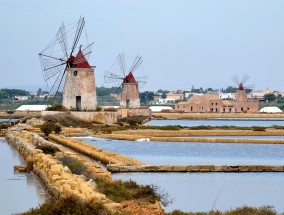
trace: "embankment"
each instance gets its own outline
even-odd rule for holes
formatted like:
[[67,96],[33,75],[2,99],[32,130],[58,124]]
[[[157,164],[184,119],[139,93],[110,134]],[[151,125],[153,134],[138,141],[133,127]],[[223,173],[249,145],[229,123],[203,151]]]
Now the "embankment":
[[[66,169],[58,159],[50,154],[46,154],[41,150],[36,148],[36,145],[52,145],[52,143],[45,140],[36,134],[25,131],[17,132],[19,131],[10,131],[6,133],[6,138],[9,144],[16,148],[25,159],[28,167],[37,174],[49,192],[56,198],[63,198],[73,196],[82,201],[97,202],[103,203],[106,207],[112,211],[117,211],[121,210],[121,205],[112,201],[103,194],[96,191],[96,185],[93,180],[85,181],[85,179],[78,175],[72,174],[70,170]],[[93,174],[93,177],[110,177],[109,173],[99,169],[99,167],[94,167],[94,163],[84,163],[88,172],[89,170],[89,175]],[[75,154],[63,154],[60,156],[68,155],[75,159],[78,159]]]
[[50,134],[49,137],[52,140],[56,142],[69,147],[79,152],[89,156],[93,158],[94,159],[98,160],[105,164],[122,164],[131,166],[133,165],[138,166],[143,165],[143,163],[134,159],[115,153],[105,150],[104,150],[100,148],[72,138],[66,137],[65,137],[61,135]]
[[112,165],[107,165],[107,169],[111,172],[115,173],[136,172],[198,172],[202,173],[202,172],[206,173],[211,172],[284,172],[284,166],[282,165],[183,165],[185,166],[177,165],[152,165],[134,166]]
[[152,119],[170,119],[174,120],[183,119],[194,119],[198,120],[207,119],[216,119],[220,118],[235,119],[239,118],[244,119],[263,118],[283,118],[284,121],[284,114],[282,113],[178,113],[174,112],[166,113],[157,112],[153,112],[152,115]]
[[[116,139],[121,140],[127,140],[134,141],[142,138],[146,138],[151,141],[174,142],[201,142],[224,143],[242,143],[265,144],[284,144],[284,140],[262,139],[243,139],[237,138],[237,136],[279,136],[284,136],[284,130],[271,129],[267,129],[266,131],[238,130],[187,130],[185,129],[177,131],[165,130],[155,130],[157,129],[150,130],[144,129],[142,130],[136,130],[116,131],[111,134],[101,134],[96,136],[104,138]],[[236,136],[235,138],[221,138],[220,136]],[[218,136],[216,139],[214,136]],[[211,136],[207,138],[206,136]]]

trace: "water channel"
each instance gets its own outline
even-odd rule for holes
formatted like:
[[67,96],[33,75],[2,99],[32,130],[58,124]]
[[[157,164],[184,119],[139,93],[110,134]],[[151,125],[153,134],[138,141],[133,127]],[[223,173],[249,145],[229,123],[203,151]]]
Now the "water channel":
[[[170,197],[174,202],[165,208],[166,211],[171,211],[175,209],[179,209],[185,211],[208,211],[212,209],[225,210],[245,205],[256,206],[270,205],[275,207],[278,212],[284,212],[284,173],[181,173],[121,173],[117,174],[113,174],[113,179],[134,180],[141,184],[153,184],[169,194]],[[283,145],[273,144],[237,144],[215,143],[164,142],[147,142],[129,141],[111,140],[95,138],[84,138],[82,140],[96,146],[134,158],[148,164],[174,164],[178,165],[199,164],[284,164],[284,149]]]
[[146,125],[164,126],[169,125],[192,126],[202,126],[200,125],[209,126],[240,126],[245,127],[258,126],[269,127],[275,125],[280,126],[284,126],[284,118],[280,119],[276,119],[270,118],[268,119],[260,119],[240,120],[242,119],[234,120],[221,120],[223,119],[217,120],[152,120],[146,123]]
[[0,138],[0,159],[2,164],[0,174],[0,214],[6,215],[15,213],[24,212],[33,207],[37,207],[38,205],[43,203],[48,197],[43,187],[33,173],[18,173],[13,170],[14,165],[19,165],[24,164],[24,161],[16,150],[6,142],[5,138]]

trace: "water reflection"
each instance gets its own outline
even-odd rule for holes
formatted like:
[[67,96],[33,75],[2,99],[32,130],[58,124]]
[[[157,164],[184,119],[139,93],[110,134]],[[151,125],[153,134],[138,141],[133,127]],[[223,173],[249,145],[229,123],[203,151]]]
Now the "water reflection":
[[1,161],[6,165],[1,165],[0,178],[0,191],[1,189],[0,198],[0,214],[10,214],[14,213],[23,212],[27,210],[32,207],[36,207],[44,202],[48,197],[39,181],[37,179],[34,174],[30,173],[22,173],[14,172],[13,167],[15,165],[23,164],[24,160],[20,156],[14,148],[7,144],[4,138],[0,138],[0,155]]

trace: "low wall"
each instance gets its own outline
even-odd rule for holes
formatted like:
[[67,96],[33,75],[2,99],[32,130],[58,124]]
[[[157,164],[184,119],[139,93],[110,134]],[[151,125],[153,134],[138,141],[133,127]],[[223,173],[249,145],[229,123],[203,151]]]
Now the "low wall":
[[143,163],[134,159],[116,153],[101,149],[101,148],[88,144],[82,141],[77,140],[72,138],[65,137],[61,135],[50,134],[49,137],[52,140],[56,142],[69,147],[79,152],[89,156],[95,159],[100,161],[105,164],[125,164],[130,166],[134,165],[138,166],[143,165]]
[[151,113],[152,114],[150,109],[148,108],[131,108],[129,109],[118,109],[118,117],[122,117],[123,118],[127,117],[140,116],[147,117],[151,117]]
[[152,116],[153,119],[208,119],[227,118],[244,118],[242,119],[249,118],[282,118],[284,121],[284,113],[178,113],[175,111],[169,113],[157,112],[153,113]]
[[177,165],[179,166],[171,165],[152,165],[134,166],[112,165],[107,165],[107,169],[111,172],[113,173],[134,172],[284,172],[284,166],[282,165],[191,165],[183,166]]
[[117,116],[118,118],[117,112],[92,112],[74,111],[63,112],[59,111],[42,111],[41,114],[41,116],[54,115],[62,113],[68,113],[72,116],[85,121],[93,122],[97,122],[110,125],[116,123],[117,123]]
[[[88,181],[84,181],[86,180],[80,176],[72,174],[72,173],[64,168],[60,161],[52,157],[52,155],[43,153],[42,150],[36,149],[35,144],[53,144],[50,142],[45,140],[36,134],[31,134],[30,132],[24,131],[19,132],[17,131],[11,131],[6,133],[6,138],[9,144],[16,148],[19,153],[26,159],[27,165],[32,166],[32,170],[36,173],[44,184],[47,189],[54,197],[58,198],[62,198],[66,197],[73,196],[77,198],[82,201],[90,201],[99,202],[103,203],[106,207],[112,211],[121,211],[121,205],[110,200],[103,194],[96,192],[96,184],[92,180]],[[89,168],[90,173],[96,174],[95,170],[94,170],[90,164],[87,169]],[[102,173],[103,171],[99,171]]]

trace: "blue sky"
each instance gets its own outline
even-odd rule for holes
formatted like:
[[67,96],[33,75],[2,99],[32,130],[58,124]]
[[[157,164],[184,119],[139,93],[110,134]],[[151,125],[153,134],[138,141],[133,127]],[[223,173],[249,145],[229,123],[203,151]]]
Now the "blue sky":
[[161,0],[99,0],[86,1],[62,0],[58,1],[52,0],[41,1],[35,0],[2,0],[0,11],[1,38],[0,43],[0,57],[1,69],[0,88],[7,86],[24,86],[29,85],[40,86],[44,85],[38,54],[48,43],[53,37],[63,20],[67,24],[78,20],[80,16],[84,16],[89,39],[95,42],[90,62],[97,67],[95,73],[97,86],[104,86],[103,71],[109,69],[118,54],[123,52],[127,55],[141,54],[144,60],[143,67],[148,80],[142,90],[157,90],[161,88],[171,90],[192,88],[193,84],[197,89],[201,86],[205,88],[210,87],[217,88],[226,87],[233,84],[231,77],[237,73],[240,78],[244,73],[250,76],[249,84],[254,84],[256,89],[269,87],[275,90],[284,91],[283,79],[284,63],[284,0],[278,0]]

